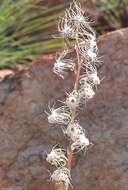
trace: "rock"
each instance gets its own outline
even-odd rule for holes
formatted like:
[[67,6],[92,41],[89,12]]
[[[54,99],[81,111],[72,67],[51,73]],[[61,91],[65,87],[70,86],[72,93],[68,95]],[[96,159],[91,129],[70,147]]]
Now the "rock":
[[[69,75],[64,81],[52,73],[52,65],[54,60],[53,56],[48,57],[43,55],[42,62],[30,66],[23,71],[6,77],[0,83],[0,188],[13,188],[13,190],[53,190],[52,185],[49,181],[50,177],[48,170],[53,171],[55,167],[51,167],[45,160],[47,151],[48,153],[54,144],[66,147],[66,139],[62,133],[61,127],[48,125],[47,117],[44,111],[47,110],[47,105],[52,104],[58,100],[63,100],[65,96],[65,91],[68,92],[72,86],[72,79]],[[86,130],[89,138],[93,144],[84,155],[80,154],[77,155],[76,162],[73,166],[72,173],[72,183],[75,190],[128,190],[128,113],[128,82],[127,78],[128,74],[128,55],[127,51],[128,43],[128,29],[127,29],[109,33],[100,37],[98,41],[100,53],[103,56],[102,59],[104,63],[99,66],[99,74],[101,79],[103,79],[101,84],[96,91],[96,95],[93,100],[89,101],[85,110],[80,113],[80,122]]]

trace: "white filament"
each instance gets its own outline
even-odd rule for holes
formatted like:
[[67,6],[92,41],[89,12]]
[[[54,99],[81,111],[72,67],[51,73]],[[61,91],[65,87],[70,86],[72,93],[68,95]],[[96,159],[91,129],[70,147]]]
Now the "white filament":
[[57,166],[55,167],[60,167],[61,166],[62,167],[66,165],[68,159],[67,158],[65,155],[64,151],[60,148],[53,148],[49,154],[48,153],[46,160],[48,161],[46,162],[52,163],[50,164]]
[[66,109],[66,108],[62,106],[63,107],[60,107],[56,109],[52,109],[51,112],[51,113],[48,117],[48,122],[52,124],[62,124],[66,125],[70,122],[71,118],[70,114]]
[[72,142],[71,147],[71,149],[72,151],[77,150],[79,151],[85,148],[90,145],[88,138],[86,137],[84,129],[76,122],[75,122],[73,123],[72,123],[68,125],[66,133],[67,133],[67,134],[70,138]]
[[75,108],[79,106],[80,101],[80,97],[78,92],[74,90],[74,91],[69,94],[68,95],[67,99],[66,100],[66,105],[71,109],[69,110],[74,110]]
[[63,168],[57,168],[59,169],[55,170],[51,176],[51,180],[55,182],[55,183],[59,183],[63,182],[67,188],[69,184],[70,185],[71,185],[70,181],[71,177],[70,176],[70,171],[65,167],[61,167]]
[[75,67],[75,62],[74,64],[73,60],[65,58],[65,57],[68,52],[66,49],[62,54],[59,54],[61,55],[57,58],[55,64],[54,62],[53,72],[60,76],[62,78],[64,78],[64,76],[67,70],[73,71]]

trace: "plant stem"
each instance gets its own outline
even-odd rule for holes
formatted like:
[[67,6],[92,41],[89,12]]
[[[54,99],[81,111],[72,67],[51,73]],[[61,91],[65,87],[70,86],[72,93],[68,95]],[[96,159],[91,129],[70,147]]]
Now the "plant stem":
[[[76,41],[76,49],[77,61],[78,65],[77,69],[76,78],[74,86],[74,90],[76,90],[77,92],[78,88],[80,75],[81,67],[81,62],[80,57],[78,51],[78,41]],[[68,147],[67,149],[68,161],[68,169],[71,171],[73,157],[73,153],[71,149],[71,148]],[[75,119],[76,113],[76,107],[72,110],[71,111],[71,122],[69,123],[73,123]]]
[[81,68],[81,64],[80,57],[78,51],[78,42],[77,40],[76,47],[76,52],[77,56],[78,66],[76,77],[74,88],[74,90],[76,90],[77,92],[78,88],[79,80]]
[[[77,91],[78,91],[79,80],[80,76],[81,66],[81,62],[79,53],[78,44],[78,39],[76,39],[76,48],[77,64],[76,79],[75,78],[74,90]],[[68,160],[67,167],[71,172],[72,165],[73,155],[73,151],[72,151],[70,146],[68,147],[67,148],[67,152]],[[70,125],[72,122],[73,124],[75,119],[76,113],[76,106],[74,109],[70,110],[71,114],[71,118]],[[60,183],[57,187],[56,185],[56,190],[68,190],[68,187],[65,186],[64,183]],[[77,26],[77,31],[79,28],[79,23]]]

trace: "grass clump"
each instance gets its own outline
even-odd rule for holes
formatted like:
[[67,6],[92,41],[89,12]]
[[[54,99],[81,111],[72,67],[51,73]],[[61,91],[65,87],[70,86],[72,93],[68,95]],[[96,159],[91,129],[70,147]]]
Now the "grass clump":
[[40,54],[45,52],[54,51],[63,45],[56,39],[52,39],[51,35],[50,35],[55,25],[57,19],[62,13],[63,7],[62,3],[54,6],[51,6],[39,0],[1,0],[0,3],[0,68],[8,67],[15,67],[18,65],[23,64],[30,63],[38,58]]

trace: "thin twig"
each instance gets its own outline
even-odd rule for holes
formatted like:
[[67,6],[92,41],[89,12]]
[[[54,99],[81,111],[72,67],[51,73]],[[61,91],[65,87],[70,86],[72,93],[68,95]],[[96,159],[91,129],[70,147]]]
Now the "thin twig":
[[[78,42],[76,39],[76,48],[77,62],[78,67],[77,70],[76,74],[76,78],[74,86],[74,90],[78,91],[76,90],[78,90],[79,78],[80,78],[81,64],[80,58],[78,50]],[[68,168],[71,172],[72,165],[73,153],[71,149],[71,148],[68,147],[67,149],[68,161]],[[71,123],[73,123],[75,119],[76,113],[76,109],[75,107],[72,111],[71,109]]]

